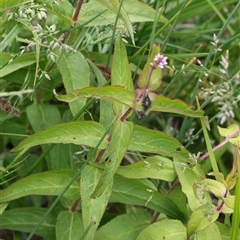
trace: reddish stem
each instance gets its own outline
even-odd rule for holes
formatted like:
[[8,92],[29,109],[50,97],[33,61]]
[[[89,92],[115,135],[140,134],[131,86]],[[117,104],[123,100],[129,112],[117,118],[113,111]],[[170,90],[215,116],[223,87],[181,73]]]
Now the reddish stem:
[[[75,26],[78,19],[79,14],[82,6],[83,4],[83,0],[79,0],[77,4],[77,5],[74,15],[72,19],[74,22],[74,26]],[[65,43],[67,41],[71,34],[71,31],[70,31],[73,27],[72,25],[69,30],[64,36],[62,42],[63,43]]]
[[[217,150],[227,143],[228,143],[229,139],[230,139],[237,136],[239,133],[240,135],[240,129],[238,130],[233,134],[228,137],[226,137],[226,139],[222,142],[213,148],[213,151],[216,151]],[[201,160],[201,161],[205,159],[209,156],[209,153],[208,152],[206,153],[205,154],[201,156],[199,160]]]
[[77,209],[77,207],[80,201],[80,198],[79,200],[75,201],[72,206],[71,209],[72,212],[75,212]]

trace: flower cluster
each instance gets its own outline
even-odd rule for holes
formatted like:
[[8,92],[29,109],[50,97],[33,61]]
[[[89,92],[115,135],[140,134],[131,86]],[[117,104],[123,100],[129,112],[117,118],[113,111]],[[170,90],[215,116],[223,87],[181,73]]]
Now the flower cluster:
[[158,53],[154,58],[154,63],[150,63],[150,65],[154,68],[158,67],[162,69],[168,64],[167,61],[167,57],[165,57],[165,56]]

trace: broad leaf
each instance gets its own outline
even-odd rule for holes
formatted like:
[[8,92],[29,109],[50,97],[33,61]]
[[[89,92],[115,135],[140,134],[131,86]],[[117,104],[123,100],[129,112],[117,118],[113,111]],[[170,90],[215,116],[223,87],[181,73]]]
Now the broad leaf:
[[102,171],[90,165],[87,165],[82,173],[81,178],[80,188],[81,196],[82,214],[84,233],[84,239],[94,239],[94,236],[103,214],[108,203],[108,199],[109,199],[111,193],[112,183],[109,183],[107,187],[101,196],[95,199],[91,198],[91,196],[98,182],[101,175]]
[[2,0],[0,2],[0,12],[2,12],[6,10],[14,7],[23,5],[29,3],[29,0],[10,0],[6,1]]
[[[16,147],[11,150],[15,152],[35,146],[43,144],[48,144],[52,143],[59,144],[61,143],[68,144],[70,143],[78,145],[84,145],[92,147],[96,146],[104,133],[105,133],[105,129],[101,125],[96,122],[86,121],[73,122],[65,123],[53,126],[44,131],[35,134],[25,139]],[[107,140],[104,140],[100,146],[100,148],[106,148],[107,144]]]
[[26,110],[27,116],[30,123],[35,133],[46,129],[47,128],[60,123],[61,121],[61,116],[59,111],[57,107],[53,105],[41,104],[33,103],[33,104],[27,107]]
[[[196,185],[198,182],[203,179],[202,173],[202,175],[195,173],[199,171],[202,172],[202,168],[201,170],[199,166],[195,166],[192,170],[187,164],[180,162],[178,162],[175,158],[174,160],[174,165],[182,187],[182,191],[186,194],[188,200],[188,204],[191,210],[193,211],[201,206],[205,202],[211,203],[211,199],[208,193],[207,192],[203,192],[201,187]],[[198,171],[194,171],[194,169],[198,169]]]
[[149,79],[149,74],[152,68],[150,64],[154,62],[154,58],[159,52],[160,54],[160,47],[156,45],[153,45],[152,51],[150,56],[142,71],[141,72],[137,81],[137,84],[140,89],[143,89],[147,87],[151,90],[155,90],[161,85],[162,75],[162,69],[158,68],[155,68],[152,73],[151,76],[149,84],[149,86],[147,86]]
[[[13,58],[12,54],[5,53],[1,53],[0,58],[0,69],[1,67],[0,76],[1,78],[11,73],[20,69],[31,65],[35,63],[36,63],[36,55],[32,53],[27,53],[20,56],[18,56],[14,59]],[[42,60],[44,56],[40,56],[40,60]],[[9,61],[11,62],[10,63],[8,63]],[[13,59],[12,61],[10,61],[12,59]]]
[[37,2],[44,5],[48,12],[52,13],[57,16],[64,21],[64,23],[70,24],[73,26],[74,24],[72,18],[74,10],[74,9],[72,5],[69,1],[57,1],[57,4],[54,3],[54,2],[42,0],[36,0],[36,2]]
[[185,160],[189,158],[187,150],[183,148],[183,147],[180,142],[177,141],[177,140],[170,136],[162,132],[145,128],[140,126],[135,125],[133,130],[132,139],[132,140],[129,146],[128,150],[134,151],[145,152],[145,153],[158,154],[168,156],[175,157],[178,159],[185,159]]
[[116,120],[113,125],[109,149],[109,160],[106,164],[105,168],[100,179],[94,192],[92,196],[94,198],[99,196],[112,181],[113,177],[123,158],[127,150],[129,144],[131,140],[133,125],[131,122],[125,122],[127,121],[121,122],[120,120]]
[[80,213],[76,211],[76,212],[67,211],[64,211],[60,212],[57,218],[56,227],[56,239],[59,240],[77,240],[82,239],[83,231],[81,215]]
[[[126,50],[125,45],[121,39],[122,38],[117,38],[115,42],[115,48],[113,58],[111,73],[112,78],[111,83],[111,85],[118,85],[123,87],[131,91],[133,91],[133,83],[131,77],[131,73],[128,61],[127,53]],[[125,106],[121,106],[123,105],[118,103],[113,102],[115,113],[121,116],[126,112],[129,107]]]
[[[80,24],[84,24],[88,22],[87,26],[105,25],[114,24],[115,19],[116,15],[112,12],[108,10],[106,12],[106,9],[108,9],[98,2],[93,0],[86,3],[82,5],[82,10],[80,13],[79,20],[78,20]],[[155,10],[145,3],[134,0],[130,0],[126,1],[123,1],[123,6],[129,16],[130,19],[132,23],[135,22],[153,22],[155,19],[156,14],[156,10]],[[160,16],[159,21],[165,23],[167,22],[167,20],[164,16]],[[101,16],[100,16],[95,19],[91,21],[89,21],[99,14],[101,14]]]
[[186,228],[180,221],[174,220],[162,220],[164,221],[157,222],[153,224],[152,224],[143,230],[136,239],[137,240],[147,240],[145,239],[152,240],[160,239],[175,240],[186,240],[187,238],[186,232]]
[[198,118],[203,117],[204,111],[202,110],[193,110],[193,106],[189,105],[182,101],[178,99],[170,99],[164,96],[157,96],[153,102],[151,108],[146,112],[154,111],[163,112],[167,112],[180,114],[186,116],[194,117]]
[[[198,232],[194,235],[194,240],[212,240],[214,235],[214,239],[217,239],[226,240],[220,233],[218,226],[214,223],[211,224],[203,230]],[[231,238],[227,238],[228,240]]]
[[[39,222],[48,209],[44,208],[24,207],[17,209],[17,208],[10,210],[6,211],[1,215],[0,228],[1,229],[6,229],[14,231],[27,232],[31,232],[33,229]],[[48,214],[41,225],[39,227],[36,231],[36,235],[42,236],[42,237],[46,239],[53,240],[55,239],[55,231],[56,217],[53,212],[49,214]]]
[[105,87],[100,87],[98,88],[94,87],[90,87],[84,88],[77,90],[69,94],[63,95],[59,95],[55,94],[55,96],[59,101],[70,102],[68,103],[73,102],[80,98],[100,98],[112,100],[119,102],[133,108],[133,104],[134,96],[133,92],[120,86],[107,86]]
[[136,239],[138,235],[144,228],[148,226],[150,221],[151,221],[151,216],[145,210],[141,209],[137,209],[136,211],[127,213],[116,217],[112,220],[103,226],[98,230],[94,239],[95,240],[119,240]]
[[134,30],[128,15],[124,8],[121,6],[118,0],[94,0],[99,3],[115,14],[117,18],[117,16],[119,9],[120,8],[121,8],[119,14],[120,12],[119,17],[125,25],[126,29],[127,29],[130,36],[133,44],[135,45],[134,40]]
[[[0,198],[0,202],[5,202],[20,198],[25,196],[32,195],[50,195],[55,196],[59,195],[74,176],[75,172],[71,170],[54,170],[56,171],[51,171],[34,174],[27,177],[19,180],[14,183],[7,188],[1,191]],[[76,182],[74,182],[65,193],[63,196],[69,199],[74,200],[79,199],[79,184]]]
[[126,166],[120,166],[118,170],[117,169],[117,174],[127,178],[132,178],[136,179],[147,178],[159,179],[172,182],[176,177],[176,173],[173,164],[173,162],[166,158],[157,155],[155,156],[149,157],[145,159],[132,164],[130,164]]
[[188,222],[187,228],[187,232],[189,237],[195,233],[196,233],[205,229],[218,219],[219,213],[215,208],[216,208],[215,205],[212,205],[206,204],[193,211]]
[[136,205],[145,206],[149,208],[162,213],[172,218],[181,219],[183,222],[186,221],[186,217],[177,207],[172,201],[162,195],[157,191],[151,188],[140,181],[139,180],[127,179],[121,176],[116,174],[114,178],[113,191],[110,200],[112,202],[118,202],[131,205]]
[[[80,52],[75,52],[67,53],[69,52],[65,52],[60,55],[60,59],[57,62],[57,66],[62,76],[63,82],[67,93],[70,93],[77,89],[83,88],[89,86],[90,82],[90,69],[88,64]],[[78,100],[74,102],[69,104],[70,106],[71,111],[74,117],[78,112],[85,105],[86,99],[78,99]]]

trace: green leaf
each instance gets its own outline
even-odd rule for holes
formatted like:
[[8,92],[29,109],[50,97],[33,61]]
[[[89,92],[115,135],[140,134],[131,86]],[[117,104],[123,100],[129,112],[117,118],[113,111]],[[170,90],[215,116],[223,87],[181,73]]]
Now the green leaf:
[[[31,232],[33,228],[37,225],[42,218],[45,213],[46,213],[47,209],[43,208],[28,207],[25,207],[17,209],[17,208],[6,211],[1,215],[0,228],[1,229],[6,229],[14,231],[27,232]],[[51,240],[55,239],[55,231],[56,217],[53,213],[49,213],[46,217],[43,222],[36,231],[36,235],[42,236],[43,238]]]
[[134,107],[133,106],[134,95],[133,92],[120,86],[107,86],[105,87],[97,87],[99,88],[93,87],[87,87],[82,89],[76,90],[73,92],[69,94],[65,95],[57,95],[55,92],[55,96],[58,100],[66,102],[71,102],[75,101],[80,98],[100,98],[112,100],[117,101],[130,107]]
[[72,27],[74,24],[74,23],[72,19],[73,14],[74,10],[74,9],[72,5],[69,1],[58,1],[57,0],[58,4],[53,3],[52,1],[40,0],[36,0],[36,2],[37,2],[44,5],[44,8],[46,8],[48,12],[52,13],[57,16],[65,22],[71,25]]
[[47,128],[60,123],[61,122],[61,118],[60,113],[57,107],[53,105],[41,104],[33,103],[33,104],[27,107],[26,110],[27,116],[29,121],[31,125],[34,130],[34,132],[38,132],[46,129]]
[[24,5],[30,2],[29,0],[12,0],[4,1],[6,0],[1,0],[0,3],[0,12],[2,12],[8,9],[18,6]]
[[[54,170],[56,171],[51,171],[34,174],[19,180],[11,185],[5,189],[1,191],[1,195],[0,199],[1,203],[6,202],[26,196],[31,195],[49,195],[56,196],[60,194],[73,177],[75,174],[75,172],[71,170]],[[65,193],[63,197],[69,198],[67,199],[75,200],[79,199],[79,184],[75,181]]]
[[84,239],[94,239],[94,236],[103,214],[108,203],[108,199],[109,199],[111,193],[112,183],[109,183],[107,187],[101,196],[95,199],[91,198],[91,196],[98,182],[101,175],[102,171],[90,165],[87,165],[84,169],[81,176],[80,190],[81,194],[82,214],[84,233]]
[[[137,84],[140,89],[143,89],[147,87],[151,90],[155,90],[161,85],[162,75],[162,69],[158,68],[155,68],[152,73],[151,76],[150,82],[148,80],[150,71],[152,71],[152,68],[150,64],[154,62],[154,58],[159,52],[160,54],[160,46],[154,45],[153,46],[152,51],[150,56],[142,71],[141,72],[137,81]],[[148,85],[148,81],[149,82],[149,86],[146,85]]]
[[[133,83],[131,77],[131,73],[128,61],[127,53],[126,50],[125,45],[122,40],[118,37],[115,42],[115,48],[113,58],[111,73],[112,78],[111,83],[113,85],[118,85],[123,87],[131,91],[133,91]],[[122,104],[116,103],[114,101],[113,106],[116,114],[121,115],[121,116],[126,112],[129,107],[125,106],[122,106]]]
[[193,211],[188,222],[187,228],[187,232],[189,237],[196,233],[205,229],[209,226],[214,222],[216,221],[219,215],[219,213],[214,209],[217,208],[213,205],[206,204],[199,207],[199,208]]
[[[91,1],[83,4],[81,13],[78,20],[80,24],[84,24],[88,22],[87,26],[105,25],[114,24],[115,19],[116,15],[112,12],[108,10],[106,11],[107,8],[102,5],[101,3],[95,1]],[[123,6],[129,16],[130,19],[132,23],[135,22],[152,22],[155,20],[156,12],[155,10],[145,3],[134,0],[129,0],[127,1],[123,1]],[[160,16],[159,21],[165,23],[167,22],[167,20],[164,16]],[[90,22],[89,21],[100,13],[104,13],[102,15]]]
[[204,112],[203,110],[193,110],[194,107],[190,105],[189,105],[182,101],[178,99],[170,99],[166,97],[162,96],[157,96],[153,102],[151,107],[147,112],[153,111],[166,112],[181,114],[181,115],[199,118],[203,116]]
[[132,151],[136,151],[154,154],[158,154],[168,156],[175,157],[178,159],[185,159],[185,160],[189,158],[188,151],[181,145],[182,144],[172,137],[162,132],[145,128],[140,126],[134,125],[133,133],[132,136],[132,140],[129,146],[128,150]]
[[118,202],[131,205],[136,205],[145,206],[149,208],[164,214],[172,218],[180,219],[184,222],[186,219],[185,215],[181,212],[173,202],[166,197],[161,195],[159,192],[151,188],[138,180],[131,179],[127,179],[121,176],[116,174],[114,178],[113,191],[110,200],[112,202]]
[[[221,235],[221,239],[224,240],[229,240],[231,239],[230,235],[231,229],[230,227],[224,224],[217,221],[215,223],[217,226],[219,230]],[[237,236],[236,240],[240,240],[240,232],[239,230]]]
[[[89,86],[90,82],[90,69],[88,64],[81,53],[77,52],[70,52],[72,53],[63,52],[60,57],[60,58],[57,62],[57,66],[62,76],[63,82],[67,93],[70,93],[77,89],[83,88]],[[86,99],[78,99],[78,100],[74,102],[69,104],[70,106],[71,111],[74,117],[78,112],[85,105]]]
[[15,26],[6,34],[5,38],[1,41],[0,46],[0,52],[2,53],[5,48],[10,45],[11,45],[12,42],[17,36],[21,30],[20,24],[15,24]]
[[239,125],[235,124],[232,124],[226,128],[222,128],[218,126],[217,127],[219,132],[221,136],[226,137],[228,137],[232,135],[239,130]]
[[83,231],[83,229],[81,215],[79,212],[61,211],[63,212],[60,212],[57,218],[56,229],[56,239],[59,240],[77,240],[82,239]]
[[151,216],[145,210],[141,209],[137,209],[136,211],[130,212],[116,217],[112,220],[103,226],[98,230],[94,239],[95,240],[119,240],[136,239],[138,235],[144,228],[148,226],[150,221],[151,221]]
[[[119,16],[121,20],[122,20],[126,27],[131,38],[133,45],[135,45],[134,40],[134,30],[130,19],[127,13],[123,7],[121,7]],[[120,4],[118,0],[94,0],[99,3],[115,14],[117,16],[120,6]]]
[[[32,53],[29,53],[18,56],[14,59],[15,58],[11,55],[13,54],[5,53],[1,53],[0,58],[0,76],[1,78],[11,73],[20,69],[31,65],[35,63],[36,63],[36,54]],[[40,60],[42,60],[44,56],[40,56]],[[7,63],[12,59],[14,60],[10,62],[11,63]]]
[[132,130],[133,130],[133,126],[132,122],[125,122],[127,121],[121,122],[120,120],[116,120],[113,124],[109,149],[109,160],[106,164],[105,168],[100,179],[94,192],[92,196],[94,198],[99,196],[112,181],[113,177],[123,158],[127,150],[129,144],[131,140]]
[[185,226],[179,221],[175,220],[162,220],[164,221],[157,222],[153,224],[152,224],[143,230],[136,239],[137,240],[147,240],[145,239],[152,240],[160,239],[173,240],[185,240],[187,239],[186,230]]
[[220,232],[218,226],[214,223],[213,223],[208,226],[208,227],[203,230],[196,233],[194,240],[212,240],[214,235],[214,239],[219,239],[223,240],[222,235],[221,237]]
[[191,210],[193,211],[201,206],[203,202],[206,202],[211,203],[211,199],[208,193],[206,191],[203,196],[202,191],[201,186],[197,187],[196,185],[199,181],[203,179],[202,174],[196,174],[197,171],[193,171],[193,169],[197,168],[199,172],[203,172],[203,171],[199,166],[195,166],[192,170],[187,164],[180,162],[177,161],[179,160],[174,159],[174,165],[182,187],[182,191],[186,194],[188,200],[188,204]]
[[147,178],[160,179],[166,181],[172,182],[176,177],[176,173],[173,164],[173,162],[166,158],[156,155],[137,162],[126,166],[120,166],[117,171],[117,175],[118,174],[126,178],[132,178],[136,179]]
[[[35,134],[23,140],[19,145],[12,149],[13,152],[15,152],[35,146],[44,144],[48,144],[52,143],[59,144],[61,143],[68,144],[70,143],[78,145],[84,145],[92,147],[95,147],[98,143],[102,136],[106,132],[102,125],[98,124],[97,122],[85,121],[80,121],[78,122],[70,122],[57,125],[51,127],[44,131]],[[107,140],[104,140],[100,146],[100,148],[106,148],[107,144]]]

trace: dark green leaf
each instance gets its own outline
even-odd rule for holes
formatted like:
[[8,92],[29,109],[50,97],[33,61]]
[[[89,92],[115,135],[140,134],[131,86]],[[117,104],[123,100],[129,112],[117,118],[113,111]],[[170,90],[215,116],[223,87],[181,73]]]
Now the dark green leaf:
[[[0,200],[2,202],[6,202],[23,197],[29,195],[52,195],[56,196],[60,194],[66,186],[74,176],[75,172],[71,170],[54,170],[56,171],[51,171],[34,174],[17,181],[11,185],[7,188],[1,191],[1,195]],[[79,199],[79,184],[75,181],[65,193],[63,196],[72,200],[76,200]]]
[[106,164],[105,168],[100,179],[94,192],[92,196],[93,198],[97,197],[102,194],[102,193],[107,186],[112,182],[113,177],[123,158],[127,150],[129,144],[131,140],[133,125],[131,122],[121,122],[120,120],[116,120],[113,125],[109,149],[109,160]]
[[63,211],[61,212],[60,212],[57,218],[56,229],[56,239],[59,240],[78,240],[82,238],[83,232],[82,222],[81,215],[79,212]]
[[[24,208],[16,209],[17,208],[10,210],[6,211],[1,215],[0,228],[1,229],[6,229],[14,231],[29,232],[31,232],[33,229],[39,222],[45,213],[46,213],[47,209],[30,207],[22,207]],[[55,231],[56,217],[53,213],[49,213],[46,217],[43,222],[36,231],[36,234],[43,237],[44,238],[50,240],[54,240],[55,238]]]

